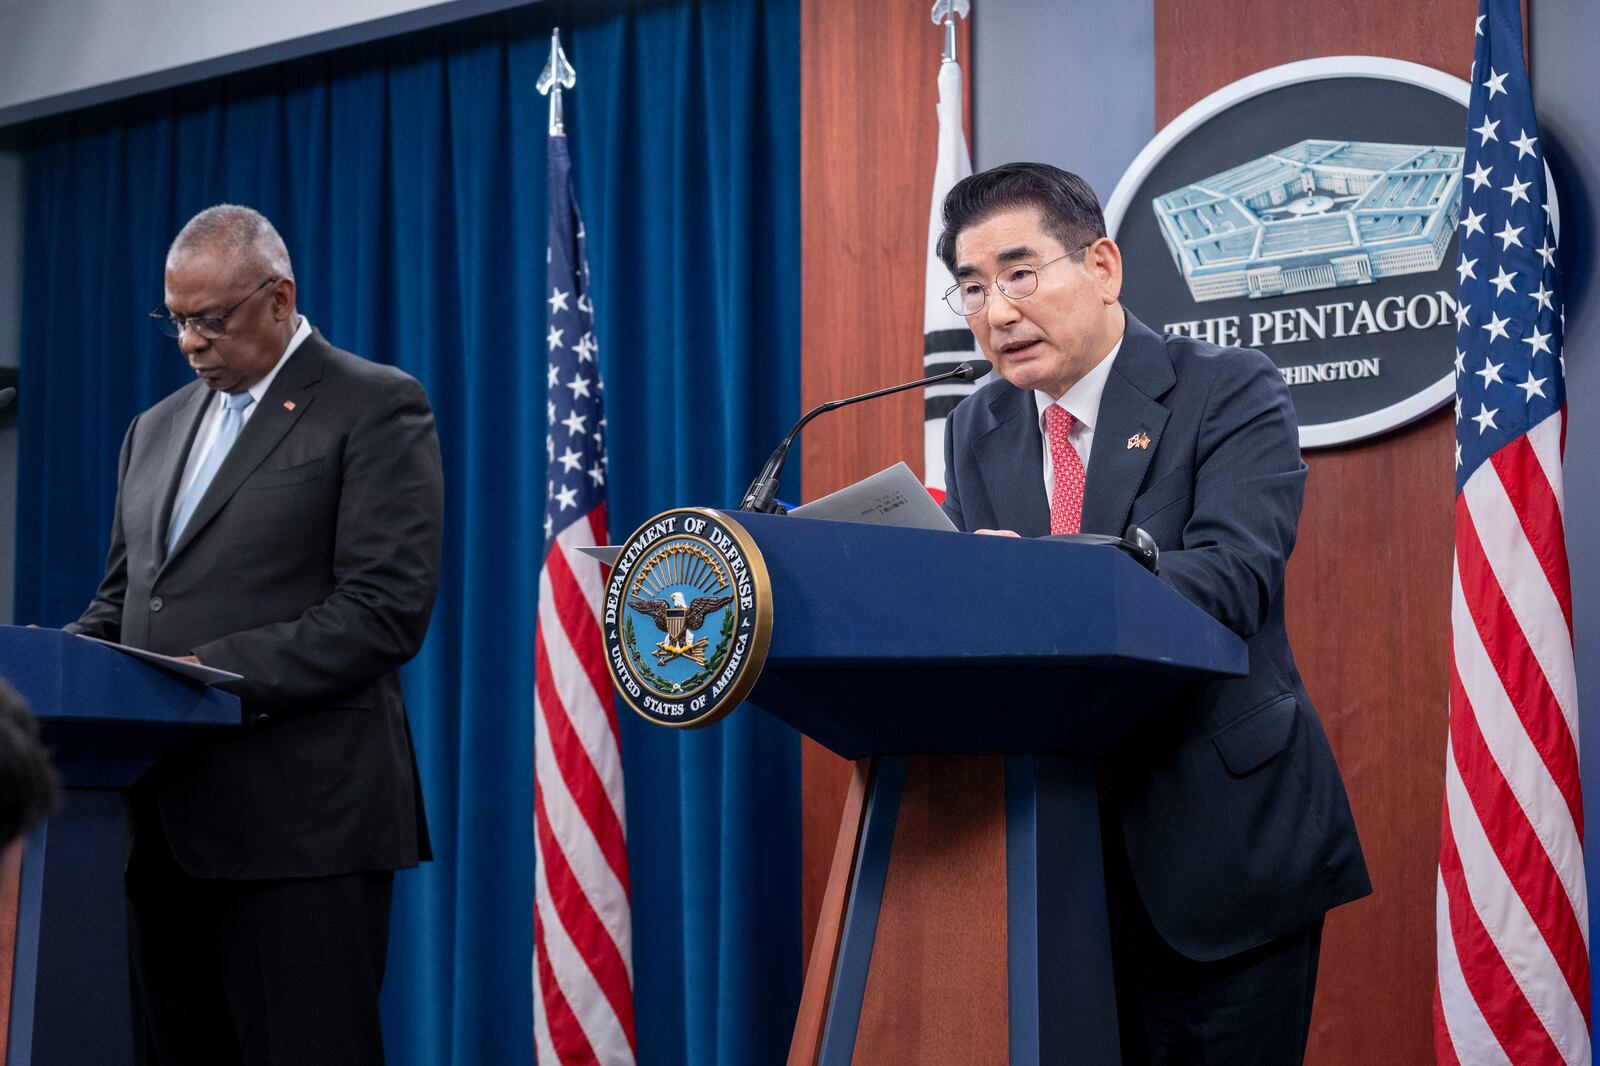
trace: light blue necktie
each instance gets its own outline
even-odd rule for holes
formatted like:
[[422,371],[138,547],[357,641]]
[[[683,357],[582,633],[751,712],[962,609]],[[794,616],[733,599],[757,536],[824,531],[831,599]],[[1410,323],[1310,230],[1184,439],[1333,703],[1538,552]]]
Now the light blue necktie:
[[216,438],[211,449],[182,499],[171,521],[167,541],[167,550],[169,555],[221,464],[239,436],[243,421],[243,412],[253,401],[251,394],[246,391],[236,394],[230,394],[225,397],[225,407]]

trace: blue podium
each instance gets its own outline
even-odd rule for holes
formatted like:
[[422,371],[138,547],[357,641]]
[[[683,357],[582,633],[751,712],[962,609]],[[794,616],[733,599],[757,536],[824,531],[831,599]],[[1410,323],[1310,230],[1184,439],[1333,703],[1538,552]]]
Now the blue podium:
[[86,1064],[121,1066],[132,1061],[123,872],[126,844],[122,793],[156,760],[194,730],[240,723],[237,698],[62,631],[0,626],[0,674],[28,701],[40,725],[65,790],[63,808],[27,842],[20,879],[7,1066]]
[[856,765],[790,1052],[790,1066],[889,1063],[1119,1064],[1094,757],[1117,743],[1185,683],[1248,672],[1243,641],[1114,547],[969,535],[758,515],[733,514],[760,546],[771,579],[774,620],[766,667],[749,700]]

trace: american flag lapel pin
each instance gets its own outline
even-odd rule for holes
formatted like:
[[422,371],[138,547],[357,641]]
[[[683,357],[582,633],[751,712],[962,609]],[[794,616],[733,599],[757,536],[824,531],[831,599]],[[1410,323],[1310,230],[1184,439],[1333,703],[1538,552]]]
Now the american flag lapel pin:
[[1151,440],[1147,432],[1141,432],[1132,436],[1128,439],[1126,447],[1129,451],[1137,447],[1143,451],[1150,446]]
[[285,410],[292,412],[296,406],[294,402],[289,400],[285,400],[282,405]]

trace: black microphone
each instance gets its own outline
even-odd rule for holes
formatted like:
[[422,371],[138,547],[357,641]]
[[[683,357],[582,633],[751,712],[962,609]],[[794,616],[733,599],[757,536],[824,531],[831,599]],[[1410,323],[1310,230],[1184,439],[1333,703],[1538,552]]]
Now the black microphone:
[[1100,534],[1057,534],[1044,538],[1048,540],[1115,546],[1127,554],[1151,573],[1159,576],[1159,548],[1153,537],[1141,527],[1130,523],[1122,537]]
[[786,513],[786,508],[775,502],[779,478],[790,448],[802,428],[812,419],[825,412],[867,400],[949,380],[975,380],[983,373],[971,363],[964,362],[951,371],[848,398],[823,403],[805,414],[794,426],[765,464],[761,472],[748,488],[739,511],[778,514]]
[[10,406],[15,399],[18,393],[15,387],[0,388],[0,412]]

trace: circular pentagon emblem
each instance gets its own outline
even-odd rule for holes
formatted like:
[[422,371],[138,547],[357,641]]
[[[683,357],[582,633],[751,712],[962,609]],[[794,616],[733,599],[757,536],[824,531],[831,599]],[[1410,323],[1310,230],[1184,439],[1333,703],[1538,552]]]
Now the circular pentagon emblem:
[[677,728],[703,727],[720,719],[746,698],[758,679],[767,654],[771,628],[771,587],[761,552],[743,528],[711,509],[683,508],[662,513],[646,522],[622,545],[607,586],[603,633],[608,667],[619,694],[634,711],[654,723]]
[[1462,167],[1468,86],[1458,78],[1414,64],[1374,57],[1340,56],[1303,61],[1261,71],[1215,92],[1172,121],[1137,157],[1107,203],[1106,220],[1128,266],[1122,297],[1131,311],[1156,330],[1262,350],[1277,364],[1296,407],[1302,448],[1338,445],[1383,433],[1428,414],[1453,396],[1456,330],[1467,310],[1458,306],[1459,229],[1479,224],[1462,211]]

